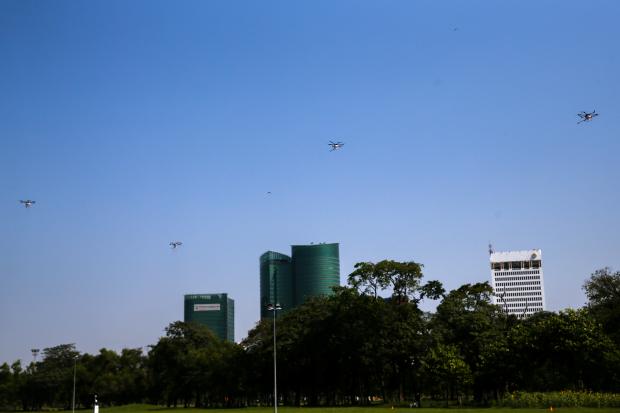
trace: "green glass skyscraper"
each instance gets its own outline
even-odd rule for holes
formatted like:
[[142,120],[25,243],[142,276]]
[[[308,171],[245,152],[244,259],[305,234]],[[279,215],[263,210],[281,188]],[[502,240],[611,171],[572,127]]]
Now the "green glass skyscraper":
[[309,297],[332,294],[332,287],[340,285],[339,246],[338,242],[329,244],[299,245],[292,245],[292,261],[295,284],[295,304],[300,305]]
[[223,340],[234,342],[234,301],[225,293],[219,294],[190,294],[184,296],[184,322],[196,322],[207,327]]
[[294,306],[294,290],[291,260],[289,256],[273,251],[268,251],[260,256],[260,279],[261,299],[260,303],[261,307],[261,318],[268,317],[270,313],[266,308],[268,304],[280,304],[284,311],[291,310]]
[[260,256],[260,296],[261,318],[272,317],[267,309],[267,304],[281,304],[283,313],[301,304],[309,297],[333,294],[332,287],[340,285],[339,248],[339,243],[325,244],[297,245],[292,246],[292,257],[273,251],[268,251]]

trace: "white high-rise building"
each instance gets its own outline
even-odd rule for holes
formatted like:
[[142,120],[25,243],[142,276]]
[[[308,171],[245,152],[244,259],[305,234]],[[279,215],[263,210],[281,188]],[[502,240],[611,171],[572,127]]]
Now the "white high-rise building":
[[501,306],[507,313],[516,315],[520,318],[529,316],[536,312],[545,311],[545,299],[543,277],[542,253],[539,248],[534,250],[495,252],[490,250],[490,260],[492,280],[492,286],[495,292],[494,303]]

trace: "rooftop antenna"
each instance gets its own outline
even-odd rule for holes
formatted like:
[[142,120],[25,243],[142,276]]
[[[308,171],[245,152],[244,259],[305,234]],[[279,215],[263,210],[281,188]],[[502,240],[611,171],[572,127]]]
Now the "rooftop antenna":
[[495,252],[491,243],[489,241],[488,247],[489,255],[493,254]]

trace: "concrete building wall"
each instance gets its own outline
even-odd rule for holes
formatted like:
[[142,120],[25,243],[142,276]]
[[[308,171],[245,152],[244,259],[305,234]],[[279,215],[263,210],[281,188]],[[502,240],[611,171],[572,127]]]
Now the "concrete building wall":
[[519,317],[527,317],[537,312],[545,310],[545,299],[542,254],[541,249],[532,250],[497,252],[491,252],[490,259],[492,285],[495,292],[494,303],[501,306],[509,314],[513,314]]

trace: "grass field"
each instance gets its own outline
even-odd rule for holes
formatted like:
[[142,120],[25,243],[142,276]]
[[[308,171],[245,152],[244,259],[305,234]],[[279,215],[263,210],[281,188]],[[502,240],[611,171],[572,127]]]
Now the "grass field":
[[[383,406],[377,406],[373,407],[312,408],[304,407],[300,408],[290,407],[279,407],[277,412],[282,413],[391,413],[435,413],[450,412],[454,413],[456,411],[464,413],[498,413],[502,412],[511,413],[543,413],[549,410],[544,409],[522,408],[517,409],[507,408],[447,408],[424,408],[420,409],[394,408]],[[273,413],[273,407],[253,407],[241,409],[186,409],[182,407],[172,408],[168,408],[150,405],[129,405],[120,407],[104,408],[100,409],[100,413],[134,413],[175,412],[191,411],[191,413]],[[620,413],[620,408],[557,408],[554,412],[563,413],[586,413],[590,412],[603,413]]]

